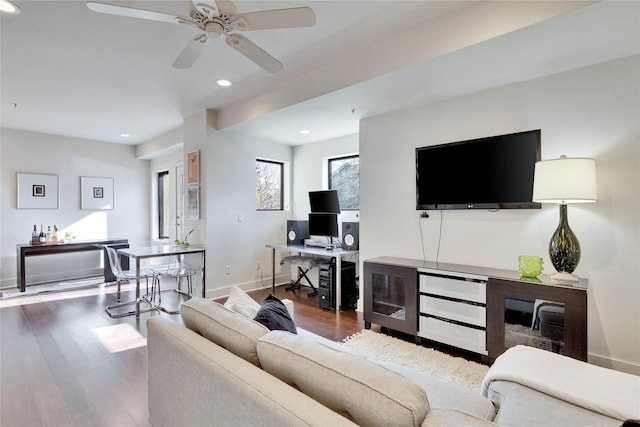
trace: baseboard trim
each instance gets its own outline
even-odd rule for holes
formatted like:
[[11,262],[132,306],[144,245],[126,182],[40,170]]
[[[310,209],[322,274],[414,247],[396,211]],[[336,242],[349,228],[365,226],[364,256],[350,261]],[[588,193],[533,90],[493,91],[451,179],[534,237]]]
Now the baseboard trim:
[[629,373],[635,375],[640,375],[640,364],[614,359],[607,357],[590,353],[588,355],[588,362],[591,364],[623,372]]
[[[271,277],[265,277],[258,280],[248,282],[233,284],[211,289],[207,287],[206,294],[206,299],[216,299],[228,296],[232,286],[237,286],[247,292],[255,290],[271,288],[272,282]],[[276,286],[277,286],[289,283],[290,277],[287,273],[282,275],[276,275]]]

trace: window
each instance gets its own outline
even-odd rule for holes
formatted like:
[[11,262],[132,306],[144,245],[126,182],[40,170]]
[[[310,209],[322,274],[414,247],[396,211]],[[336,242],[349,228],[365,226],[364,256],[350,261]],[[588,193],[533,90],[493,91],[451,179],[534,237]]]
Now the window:
[[330,159],[328,161],[328,188],[337,190],[341,210],[359,210],[359,155],[352,155],[343,157]]
[[257,159],[256,162],[256,210],[283,210],[284,190],[283,191],[284,173],[284,164],[281,162]]
[[158,193],[157,205],[158,211],[158,239],[168,239],[170,232],[170,194],[169,171],[158,172],[158,179],[157,183]]

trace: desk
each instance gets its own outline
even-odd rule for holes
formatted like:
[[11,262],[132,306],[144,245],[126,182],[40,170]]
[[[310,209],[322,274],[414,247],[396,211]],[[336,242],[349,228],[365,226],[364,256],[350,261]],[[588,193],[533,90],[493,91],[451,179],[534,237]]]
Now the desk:
[[300,254],[316,255],[318,256],[335,258],[336,262],[336,312],[338,312],[342,304],[341,273],[341,261],[343,256],[348,255],[358,255],[358,250],[347,250],[339,248],[328,250],[322,248],[299,245],[275,244],[267,244],[266,247],[272,249],[272,293],[275,293],[275,279],[276,251],[277,249],[297,252]]
[[[80,241],[74,241],[62,243],[46,243],[33,245],[31,244],[18,244],[16,249],[17,251],[17,284],[21,292],[25,292],[26,286],[25,258],[29,256],[38,256],[54,254],[78,252],[96,250],[104,250],[103,246],[108,245],[117,249],[130,247],[127,239],[123,239],[111,238],[113,239]],[[115,280],[105,255],[104,277],[106,282]],[[126,268],[129,268],[127,263]]]
[[157,246],[150,246],[135,248],[119,249],[118,253],[129,257],[135,259],[136,269],[136,308],[135,310],[136,318],[140,318],[140,304],[141,300],[140,293],[140,266],[141,260],[150,258],[179,255],[194,254],[198,253],[202,254],[202,297],[205,298],[205,256],[206,248],[201,245],[192,245],[185,247],[170,245],[161,245]]

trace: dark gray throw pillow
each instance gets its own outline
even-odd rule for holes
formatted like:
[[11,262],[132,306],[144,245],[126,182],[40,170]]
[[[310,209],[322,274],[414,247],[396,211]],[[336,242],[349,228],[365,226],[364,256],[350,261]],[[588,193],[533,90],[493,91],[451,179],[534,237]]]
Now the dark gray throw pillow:
[[282,330],[297,334],[297,331],[294,323],[286,307],[282,301],[270,293],[265,299],[257,313],[254,320],[265,326],[270,330]]

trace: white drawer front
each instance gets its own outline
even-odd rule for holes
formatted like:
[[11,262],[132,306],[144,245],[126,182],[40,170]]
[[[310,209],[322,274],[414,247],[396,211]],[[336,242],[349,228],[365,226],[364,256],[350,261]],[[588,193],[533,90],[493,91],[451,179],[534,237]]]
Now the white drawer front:
[[420,312],[425,313],[482,327],[486,327],[486,307],[452,301],[421,295],[420,298]]
[[482,303],[486,303],[486,283],[462,280],[458,280],[450,278],[434,276],[424,274],[420,274],[420,292],[445,296],[458,299]]
[[418,336],[484,355],[488,355],[486,347],[486,331],[463,326],[430,317],[420,316]]

